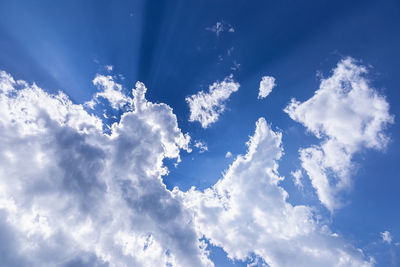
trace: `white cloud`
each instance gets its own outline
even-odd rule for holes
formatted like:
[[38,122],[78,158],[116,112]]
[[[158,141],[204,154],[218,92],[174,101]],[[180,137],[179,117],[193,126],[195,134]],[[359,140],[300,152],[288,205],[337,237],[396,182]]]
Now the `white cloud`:
[[302,181],[303,175],[301,170],[299,169],[293,172],[291,172],[291,176],[292,174],[294,184],[299,188],[303,188],[303,184]]
[[12,76],[7,73],[3,71],[0,71],[0,89],[2,92],[3,93],[8,93],[8,92],[13,90],[16,85],[16,83]]
[[255,254],[260,257],[271,266],[371,266],[374,260],[366,261],[362,251],[353,247],[336,234],[331,233],[326,225],[322,225],[314,219],[314,213],[310,207],[300,205],[294,206],[287,202],[288,193],[279,184],[284,178],[278,175],[278,161],[284,152],[281,145],[282,133],[274,132],[264,119],[260,118],[257,123],[255,132],[248,143],[248,152],[244,155],[239,155],[231,165],[224,175],[213,187],[201,192],[193,188],[185,194],[174,188],[174,193],[181,197],[187,207],[192,209],[195,216],[195,224],[199,232],[209,239],[212,244],[223,248],[230,258],[243,260]]
[[265,98],[271,93],[273,88],[276,86],[275,82],[275,78],[271,76],[263,76],[261,82],[260,82],[258,98],[260,99]]
[[98,87],[101,91],[96,93],[93,98],[89,101],[84,104],[93,109],[98,102],[99,98],[103,98],[107,100],[110,104],[113,109],[119,109],[125,106],[132,106],[131,99],[125,95],[122,91],[122,86],[114,81],[113,77],[109,75],[106,76],[97,74],[93,81],[93,84]]
[[231,47],[227,50],[227,54],[228,56],[232,56],[232,54],[235,48],[233,46]]
[[206,143],[201,141],[197,141],[199,140],[195,141],[194,146],[199,149],[199,153],[205,153],[203,152],[208,151],[208,148]]
[[199,121],[203,128],[207,128],[210,124],[215,123],[218,119],[220,114],[224,112],[225,108],[225,103],[228,99],[232,93],[238,91],[240,84],[233,81],[233,76],[231,75],[220,82],[215,82],[209,86],[209,91],[207,92],[201,91],[194,95],[187,97],[186,101],[189,105],[191,114],[189,121]]
[[340,193],[348,190],[352,187],[351,174],[353,165],[352,156],[363,148],[385,149],[389,139],[385,134],[384,130],[388,124],[393,123],[394,119],[389,113],[389,106],[384,97],[371,87],[365,76],[367,72],[366,68],[357,64],[352,58],[346,58],[339,62],[331,77],[322,80],[320,86],[313,97],[302,103],[293,99],[285,109],[292,119],[301,123],[311,132],[322,140],[320,145],[306,148],[300,150],[300,157],[302,164],[318,194],[320,200],[328,209],[332,211],[344,205],[340,198]]
[[383,242],[385,242],[389,244],[391,244],[392,240],[392,237],[389,231],[385,231],[380,233],[381,235],[381,239],[382,237]]
[[[133,92],[133,98],[123,97],[131,106],[122,115],[120,121],[112,125],[110,134],[103,133],[101,119],[86,112],[82,105],[73,104],[65,94],[51,95],[36,86],[15,80],[5,72],[0,72],[0,150],[0,232],[1,237],[0,255],[4,266],[165,266],[169,264],[176,266],[212,266],[207,254],[204,243],[200,242],[194,227],[192,216],[162,183],[161,176],[168,171],[163,165],[163,158],[179,159],[180,149],[188,149],[190,137],[182,133],[178,127],[176,117],[168,105],[148,102],[145,97],[146,87],[138,82]],[[121,87],[108,77],[97,79],[101,85],[111,84],[114,90],[121,92]],[[120,101],[109,101],[117,106]]]
[[228,32],[233,33],[235,32],[235,30],[232,25],[222,22],[217,21],[216,24],[210,27],[207,27],[206,30],[213,32],[218,36],[223,32],[227,30]]
[[[190,137],[179,129],[176,117],[168,105],[151,103],[145,99],[146,87],[138,81],[131,97],[123,95],[123,88],[109,76],[101,76],[96,83],[105,91],[110,90],[120,92],[117,97],[106,97],[111,106],[123,112],[121,119],[110,126],[110,133],[104,133],[102,119],[90,114],[80,105],[72,103],[65,94],[50,95],[37,86],[14,80],[8,73],[0,72],[0,161],[0,234],[1,238],[0,257],[5,266],[176,266],[211,266],[205,243],[198,240],[204,236],[214,245],[222,247],[231,258],[242,259],[256,255],[272,266],[371,266],[373,260],[367,261],[361,250],[357,249],[316,220],[313,209],[303,205],[294,206],[287,202],[288,193],[278,184],[283,179],[278,172],[278,162],[283,154],[281,133],[273,131],[263,118],[259,119],[245,155],[239,155],[216,185],[202,192],[192,189],[185,193],[176,188],[171,193],[162,182],[161,176],[169,173],[162,161],[166,158],[179,160],[181,150],[189,150]],[[237,91],[239,86],[230,79],[211,85],[209,94],[202,93],[205,100],[212,96]]]
[[106,65],[105,67],[108,72],[111,72],[113,70],[114,66],[112,65]]
[[216,33],[217,37],[218,36],[224,31],[224,28],[222,22],[216,22],[216,24],[211,27],[208,27],[205,29]]
[[233,67],[232,65],[231,70],[236,71],[240,69],[241,64],[237,62],[236,61],[235,59],[233,62]]
[[228,151],[225,156],[225,158],[231,158],[233,156],[231,152],[229,151]]

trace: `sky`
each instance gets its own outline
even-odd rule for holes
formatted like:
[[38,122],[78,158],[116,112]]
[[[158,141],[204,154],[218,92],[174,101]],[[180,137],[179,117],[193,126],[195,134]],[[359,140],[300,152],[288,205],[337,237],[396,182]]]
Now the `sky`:
[[1,0],[0,5],[0,266],[318,266],[400,266],[399,160],[400,70],[400,3],[396,1],[225,1],[186,1],[182,0],[134,1],[86,0],[82,1],[22,1]]

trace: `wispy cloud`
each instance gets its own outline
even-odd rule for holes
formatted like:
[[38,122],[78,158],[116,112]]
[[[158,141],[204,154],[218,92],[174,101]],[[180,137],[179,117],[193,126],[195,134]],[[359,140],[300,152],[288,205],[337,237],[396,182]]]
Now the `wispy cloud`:
[[200,122],[203,128],[206,128],[213,123],[217,121],[221,113],[223,113],[225,109],[225,102],[229,99],[230,95],[238,90],[240,85],[233,80],[232,74],[221,82],[218,81],[209,86],[208,92],[201,91],[194,95],[187,97],[185,101],[189,104],[190,110],[190,116],[189,121],[193,122],[196,121]]
[[112,65],[106,65],[105,67],[108,72],[109,72],[113,71],[114,66]]
[[232,25],[229,24],[222,21],[217,21],[216,24],[210,27],[207,27],[206,30],[213,32],[218,36],[223,32],[226,31],[230,33],[234,33],[235,31],[235,30]]
[[290,174],[292,175],[294,184],[299,188],[303,188],[303,184],[302,181],[303,175],[301,169],[299,169],[295,171],[293,173],[293,170]]
[[199,153],[203,153],[209,150],[208,149],[208,148],[206,143],[201,141],[197,141],[199,140],[195,141],[194,146],[195,147],[199,150]]
[[392,240],[392,237],[389,231],[385,231],[380,233],[381,235],[381,237],[383,241],[384,242],[388,244],[391,244]]

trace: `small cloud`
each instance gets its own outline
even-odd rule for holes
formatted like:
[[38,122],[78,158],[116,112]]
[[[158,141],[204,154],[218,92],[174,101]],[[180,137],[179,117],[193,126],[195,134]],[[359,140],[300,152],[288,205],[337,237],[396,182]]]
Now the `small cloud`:
[[194,146],[199,149],[199,153],[205,153],[203,152],[208,151],[208,148],[206,143],[201,141],[195,141],[195,142]]
[[271,76],[264,76],[261,81],[260,84],[259,90],[258,99],[266,98],[272,91],[272,89],[276,86],[275,82],[275,78]]
[[234,47],[232,47],[227,50],[227,55],[230,56],[231,56],[233,51],[234,51]]
[[131,105],[132,100],[123,93],[121,84],[117,83],[112,76],[106,76],[97,74],[93,81],[93,83],[100,91],[95,94],[91,100],[84,103],[84,106],[94,110],[94,106],[99,103],[99,98],[107,99],[110,104],[112,108],[117,110],[120,109],[126,105]]
[[225,102],[229,99],[230,95],[238,90],[241,85],[233,80],[233,75],[229,75],[231,76],[225,78],[224,81],[220,82],[218,81],[209,86],[208,92],[201,91],[194,95],[187,97],[186,100],[190,108],[190,116],[189,121],[193,122],[196,121],[200,122],[203,128],[207,128],[210,124],[215,123],[218,119],[220,114],[225,111]]
[[228,151],[225,156],[225,158],[231,158],[233,156],[231,152],[229,151]]
[[114,68],[113,65],[106,65],[105,67],[108,72],[111,72],[113,69]]
[[303,176],[302,172],[299,168],[298,170],[290,172],[291,176],[292,174],[294,184],[299,188],[303,188],[302,180]]
[[216,33],[216,34],[218,37],[220,33],[223,32],[224,28],[223,30],[223,26],[221,22],[217,22],[214,26],[210,27],[208,27],[205,29]]
[[217,21],[216,24],[210,27],[207,27],[206,30],[214,32],[218,37],[222,32],[227,31],[231,33],[235,32],[234,27],[233,29],[232,25],[222,22]]
[[231,70],[235,71],[239,70],[241,64],[236,62],[235,60],[233,63],[233,67],[232,65]]
[[389,231],[385,231],[380,233],[381,235],[381,239],[382,237],[383,242],[385,242],[389,244],[391,244],[392,240],[392,237]]
[[93,110],[97,103],[95,99],[92,99],[88,101],[83,104],[84,107],[88,108]]

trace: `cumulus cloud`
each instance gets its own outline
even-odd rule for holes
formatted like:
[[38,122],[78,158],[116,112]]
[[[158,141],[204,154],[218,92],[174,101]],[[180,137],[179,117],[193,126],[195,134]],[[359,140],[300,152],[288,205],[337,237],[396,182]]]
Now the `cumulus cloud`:
[[[244,260],[251,257],[273,266],[371,266],[373,261],[317,220],[312,207],[300,205],[294,206],[287,201],[288,194],[279,184],[284,178],[278,174],[278,161],[283,155],[282,134],[272,130],[263,117],[257,121],[254,135],[249,139],[247,154],[237,156],[222,178],[212,187],[202,192],[195,189],[183,192],[176,188],[170,192],[160,178],[169,172],[162,162],[167,158],[179,161],[181,150],[189,151],[190,136],[179,130],[176,117],[169,105],[151,103],[146,98],[146,86],[138,81],[131,97],[123,94],[123,88],[110,76],[96,76],[95,81],[104,94],[107,90],[120,92],[117,97],[106,97],[95,94],[93,99],[106,98],[111,107],[121,111],[121,118],[111,125],[109,132],[103,132],[104,124],[101,119],[85,110],[84,105],[75,104],[63,93],[49,94],[34,84],[30,85],[23,81],[17,81],[10,75],[0,70],[0,164],[0,256],[4,266],[212,266],[203,237],[214,245],[222,247],[231,258]],[[203,99],[237,91],[239,85],[230,80],[210,85],[210,92]]]
[[93,83],[100,91],[95,94],[91,100],[84,104],[94,110],[95,105],[99,103],[99,99],[102,98],[108,101],[111,107],[116,110],[120,109],[125,106],[130,107],[132,106],[132,99],[125,95],[122,91],[122,86],[116,82],[115,82],[113,77],[109,75],[106,76],[97,74],[95,78],[93,79]]
[[303,188],[303,184],[302,181],[303,175],[301,170],[299,169],[295,171],[293,173],[293,170],[290,174],[292,175],[294,184],[299,188]]
[[195,215],[195,224],[199,232],[209,239],[212,244],[223,248],[230,258],[243,260],[254,255],[261,257],[265,262],[271,266],[369,266],[373,265],[373,259],[366,260],[361,250],[354,248],[339,236],[331,232],[326,225],[322,225],[316,221],[313,211],[310,207],[300,205],[294,206],[287,202],[288,194],[279,184],[284,178],[278,174],[278,161],[283,154],[282,141],[282,133],[274,132],[264,118],[257,120],[255,132],[247,144],[248,148],[247,154],[237,156],[222,178],[212,187],[202,192],[193,188],[185,194],[174,188],[174,193],[180,196],[187,207],[191,209]]
[[224,112],[225,108],[225,104],[228,99],[232,93],[238,91],[240,85],[236,82],[234,82],[232,74],[221,82],[218,81],[209,86],[209,91],[207,92],[201,91],[194,95],[187,97],[185,101],[189,104],[190,110],[190,116],[189,121],[196,121],[200,122],[203,128],[207,128],[210,125],[218,120],[220,114]]
[[385,231],[380,233],[381,235],[382,240],[388,244],[391,244],[392,240],[392,237],[389,231]]
[[231,152],[229,151],[225,154],[225,158],[231,158],[233,156]]
[[258,98],[260,99],[265,98],[271,93],[273,88],[276,86],[275,82],[275,78],[271,76],[263,76],[261,82],[260,82]]
[[[162,183],[161,176],[169,171],[163,165],[164,158],[179,159],[180,149],[188,150],[190,137],[182,133],[178,127],[176,117],[168,105],[148,102],[145,97],[146,87],[140,81],[132,91],[133,98],[125,96],[111,99],[110,104],[119,107],[121,98],[131,105],[122,115],[120,120],[112,125],[110,133],[104,133],[101,119],[88,113],[82,105],[75,104],[63,93],[49,94],[34,84],[30,85],[22,81],[16,81],[8,74],[2,71],[0,75],[0,153],[0,233],[2,237],[0,253],[3,266],[212,266],[203,242],[201,242],[193,224],[192,216]],[[94,83],[121,92],[121,87],[110,78],[97,76]]]
[[352,188],[351,174],[354,164],[352,160],[354,154],[365,148],[370,148],[381,150],[385,148],[389,140],[384,131],[387,125],[393,123],[394,118],[389,112],[389,105],[383,96],[370,86],[369,82],[365,76],[367,70],[364,66],[358,65],[356,61],[349,57],[340,61],[334,70],[332,76],[321,81],[320,87],[311,98],[302,103],[294,99],[284,110],[292,119],[301,123],[312,133],[321,140],[320,144],[306,148],[300,149],[300,158],[302,162],[302,166],[308,174],[321,202],[331,211],[341,207],[343,203],[339,194]]
[[199,153],[205,153],[203,152],[208,151],[208,148],[206,143],[201,141],[197,141],[199,140],[195,141],[194,145],[198,150],[199,148]]

